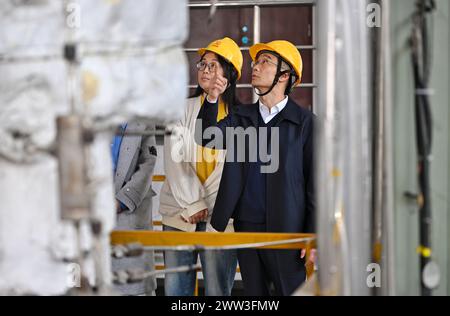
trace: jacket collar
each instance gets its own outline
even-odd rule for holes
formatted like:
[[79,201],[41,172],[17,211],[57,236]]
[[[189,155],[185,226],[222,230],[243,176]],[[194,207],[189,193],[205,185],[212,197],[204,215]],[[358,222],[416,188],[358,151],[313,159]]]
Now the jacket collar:
[[259,101],[255,103],[250,105],[242,105],[235,107],[234,112],[236,114],[240,116],[242,116],[250,118],[254,126],[258,125],[259,105]]
[[[290,121],[294,124],[301,125],[301,110],[297,104],[289,97],[287,105],[285,107],[278,115],[281,115],[282,119]],[[236,107],[236,113],[241,116],[244,116],[250,118],[254,126],[258,126],[258,116],[260,115],[259,110],[259,101],[251,105],[244,105]]]
[[279,115],[280,115],[284,118],[282,119],[288,120],[298,125],[302,124],[300,117],[301,117],[301,110],[299,106],[289,97],[288,103],[287,104],[285,108],[281,111]]

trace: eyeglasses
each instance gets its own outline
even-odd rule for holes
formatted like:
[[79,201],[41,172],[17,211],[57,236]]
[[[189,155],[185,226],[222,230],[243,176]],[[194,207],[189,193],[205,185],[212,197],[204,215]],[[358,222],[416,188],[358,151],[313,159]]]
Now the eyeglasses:
[[277,66],[278,66],[277,64],[267,59],[261,58],[261,59],[254,61],[251,62],[251,68],[253,69],[255,66],[260,65],[265,66],[269,64],[271,64]]
[[209,72],[215,72],[217,70],[218,66],[216,62],[212,62],[208,64],[208,63],[204,61],[201,61],[197,63],[196,66],[199,71],[205,71],[206,67],[207,67]]

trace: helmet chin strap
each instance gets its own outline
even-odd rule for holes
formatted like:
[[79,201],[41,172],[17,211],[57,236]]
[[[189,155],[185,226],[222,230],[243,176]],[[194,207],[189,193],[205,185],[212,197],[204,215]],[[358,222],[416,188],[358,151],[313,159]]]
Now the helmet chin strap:
[[278,61],[277,66],[277,71],[275,77],[271,86],[266,93],[259,93],[257,89],[258,88],[254,88],[255,93],[260,97],[267,95],[272,92],[272,91],[279,81],[280,77],[284,74],[286,73],[290,73],[291,72],[287,70],[285,71],[281,71],[282,65],[282,57],[278,54],[273,52],[269,52],[273,55],[276,56]]

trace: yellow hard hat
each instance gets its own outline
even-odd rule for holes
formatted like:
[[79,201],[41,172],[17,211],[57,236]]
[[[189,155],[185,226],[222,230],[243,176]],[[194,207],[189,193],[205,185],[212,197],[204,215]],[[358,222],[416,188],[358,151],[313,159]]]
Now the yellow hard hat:
[[232,64],[235,68],[238,73],[238,79],[240,79],[242,71],[243,60],[243,56],[239,47],[231,38],[225,37],[225,38],[214,41],[209,44],[208,47],[199,49],[198,54],[202,57],[207,51],[215,53],[219,55]]
[[287,41],[283,40],[278,40],[268,43],[259,43],[252,46],[249,51],[251,57],[254,62],[259,52],[264,51],[272,51],[276,53],[282,57],[293,69],[297,75],[297,79],[294,84],[294,86],[300,84],[302,76],[303,67],[303,63],[302,58],[297,48],[291,43]]

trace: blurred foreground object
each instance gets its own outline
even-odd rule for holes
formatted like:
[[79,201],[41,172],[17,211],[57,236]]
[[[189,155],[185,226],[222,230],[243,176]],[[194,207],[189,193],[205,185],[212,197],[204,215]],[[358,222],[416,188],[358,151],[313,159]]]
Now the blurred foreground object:
[[0,189],[2,197],[0,211],[0,294],[63,295],[75,289],[75,294],[107,293],[111,282],[109,235],[115,224],[110,148],[113,127],[132,118],[162,122],[174,120],[182,113],[186,96],[187,73],[185,56],[181,46],[187,36],[188,20],[185,0],[102,1],[80,0],[67,1],[55,0],[38,0],[28,1],[6,0],[0,2]]

